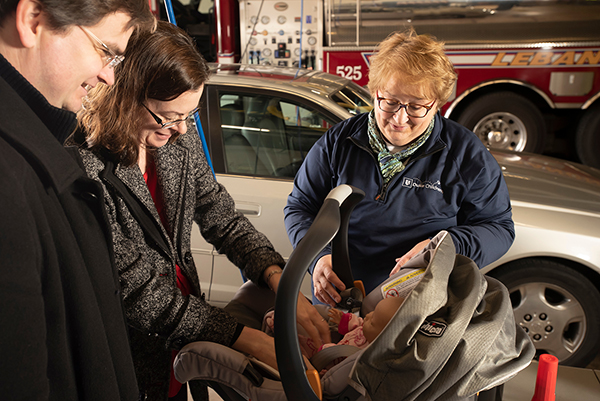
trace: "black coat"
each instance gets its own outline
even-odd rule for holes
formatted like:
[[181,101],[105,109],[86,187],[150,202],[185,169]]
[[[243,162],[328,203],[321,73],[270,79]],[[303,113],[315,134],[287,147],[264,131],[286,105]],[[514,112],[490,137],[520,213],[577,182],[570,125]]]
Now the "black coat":
[[[0,398],[9,400],[136,400],[138,395],[116,272],[109,249],[110,233],[105,224],[102,189],[98,183],[90,180],[49,129],[57,122],[47,116],[53,113],[71,118],[69,128],[74,122],[74,115],[52,107],[10,66],[8,73],[19,76],[7,78],[7,62],[2,58],[0,77],[0,274]],[[23,93],[34,94],[37,114],[30,108],[31,100]],[[44,122],[40,118],[40,110],[46,110]]]

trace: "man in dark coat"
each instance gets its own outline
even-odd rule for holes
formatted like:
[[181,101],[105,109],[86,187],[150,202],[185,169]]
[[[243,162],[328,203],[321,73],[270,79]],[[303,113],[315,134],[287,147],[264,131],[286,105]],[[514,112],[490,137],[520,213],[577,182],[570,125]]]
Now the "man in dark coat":
[[155,25],[146,0],[63,0],[50,3],[43,0],[0,0],[0,274],[0,393],[3,400],[136,400],[138,395],[116,272],[110,250],[110,230],[106,225],[100,185],[89,179],[75,160],[62,146],[61,141],[73,131],[76,123],[75,114],[89,88],[99,83],[112,84],[114,80],[113,66],[120,62],[129,37],[135,28],[150,29]]

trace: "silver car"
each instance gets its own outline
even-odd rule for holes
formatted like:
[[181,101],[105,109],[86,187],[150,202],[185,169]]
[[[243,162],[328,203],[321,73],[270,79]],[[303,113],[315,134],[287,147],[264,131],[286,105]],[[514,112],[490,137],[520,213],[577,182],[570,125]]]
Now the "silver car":
[[[577,164],[538,155],[492,151],[503,171],[510,192],[517,237],[509,251],[498,261],[481,269],[500,280],[509,288],[517,322],[528,332],[540,353],[549,353],[558,357],[562,364],[585,367],[600,351],[600,171]],[[206,85],[202,99],[201,120],[217,179],[226,187],[235,200],[237,209],[248,217],[255,227],[266,235],[285,258],[293,251],[284,227],[283,209],[293,185],[293,178],[310,147],[328,129],[345,118],[373,109],[369,92],[348,80],[322,72],[263,66],[213,65],[214,73]],[[196,229],[193,234],[192,250],[207,299],[215,305],[224,306],[244,281],[240,271],[201,237]],[[309,281],[305,280],[303,291],[310,293]]]

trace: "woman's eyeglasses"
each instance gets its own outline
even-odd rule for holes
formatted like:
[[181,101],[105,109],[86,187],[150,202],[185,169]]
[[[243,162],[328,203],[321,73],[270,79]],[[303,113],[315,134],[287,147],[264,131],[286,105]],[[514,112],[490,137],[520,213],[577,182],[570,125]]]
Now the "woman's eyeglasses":
[[169,128],[179,124],[182,122],[186,121],[192,117],[197,112],[199,108],[197,107],[189,113],[186,117],[182,119],[168,120],[164,120],[162,119],[149,109],[146,105],[142,104],[142,105],[151,115],[156,122],[158,124],[163,128]]
[[378,105],[379,109],[384,112],[391,113],[396,113],[404,108],[406,112],[409,117],[418,118],[422,118],[426,116],[428,112],[432,109],[434,104],[436,100],[428,105],[413,104],[411,103],[403,104],[399,102],[392,99],[388,99],[383,97],[377,97]]

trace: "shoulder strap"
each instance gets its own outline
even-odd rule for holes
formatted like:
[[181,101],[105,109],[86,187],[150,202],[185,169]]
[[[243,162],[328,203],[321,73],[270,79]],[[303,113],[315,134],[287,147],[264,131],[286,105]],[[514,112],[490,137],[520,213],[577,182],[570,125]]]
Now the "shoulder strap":
[[317,371],[319,372],[332,362],[339,358],[345,358],[352,355],[361,350],[361,349],[355,346],[349,345],[338,345],[334,346],[325,348],[318,352],[311,358],[310,357],[310,362]]
[[141,227],[144,232],[147,241],[155,244],[164,254],[170,258],[172,257],[168,244],[157,222],[151,214],[137,199],[130,189],[119,179],[114,174],[114,163],[107,159],[105,169],[99,175],[100,178],[105,180],[112,185],[119,194],[127,206],[131,214]]

